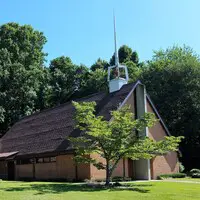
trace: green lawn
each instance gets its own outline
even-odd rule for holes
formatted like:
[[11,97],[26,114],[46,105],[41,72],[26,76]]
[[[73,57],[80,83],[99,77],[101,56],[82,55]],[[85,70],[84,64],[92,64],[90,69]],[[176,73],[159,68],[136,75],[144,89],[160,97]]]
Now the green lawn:
[[192,200],[190,199],[199,200],[200,198],[200,184],[190,183],[162,182],[143,182],[131,183],[132,189],[117,189],[119,188],[111,189],[93,189],[86,186],[80,184],[64,183],[40,182],[12,182],[0,181],[0,199],[3,200],[66,200],[120,200],[124,199],[149,200]]

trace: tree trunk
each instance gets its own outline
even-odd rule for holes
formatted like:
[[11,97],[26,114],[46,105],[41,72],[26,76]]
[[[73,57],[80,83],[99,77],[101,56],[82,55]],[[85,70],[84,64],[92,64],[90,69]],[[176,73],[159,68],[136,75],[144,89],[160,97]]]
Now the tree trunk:
[[109,160],[106,160],[106,181],[105,185],[108,186],[109,186],[110,182],[111,175],[110,172],[110,164]]
[[106,162],[106,184],[104,185],[109,186],[110,182],[111,176],[114,170],[118,163],[121,158],[120,156],[116,161],[114,165],[113,165],[111,169],[110,167],[110,160],[107,159]]

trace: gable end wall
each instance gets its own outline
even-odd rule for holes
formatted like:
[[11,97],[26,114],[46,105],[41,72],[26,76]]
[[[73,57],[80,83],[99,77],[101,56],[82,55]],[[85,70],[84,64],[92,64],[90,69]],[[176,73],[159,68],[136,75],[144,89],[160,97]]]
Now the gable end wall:
[[[158,175],[162,174],[166,174],[175,173],[179,172],[178,157],[177,152],[172,152],[164,156],[158,156],[152,159],[151,162],[151,177],[152,179],[156,179]],[[167,134],[160,122],[158,121],[153,127],[149,128],[149,137],[157,141],[164,139],[165,136],[167,136]],[[150,112],[155,113],[148,100],[147,101],[147,111]]]

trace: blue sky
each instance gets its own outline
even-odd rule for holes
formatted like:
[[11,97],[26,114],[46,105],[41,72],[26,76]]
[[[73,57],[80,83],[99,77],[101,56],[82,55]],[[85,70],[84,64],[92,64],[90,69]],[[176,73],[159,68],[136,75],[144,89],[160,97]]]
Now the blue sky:
[[175,44],[180,45],[185,44],[191,46],[200,55],[200,0],[107,0],[36,0],[32,1],[22,0],[7,0],[0,3],[1,10],[0,15],[0,24],[11,22],[16,22],[22,24],[30,24],[36,29],[43,32],[48,41],[43,50],[48,53],[47,61],[62,55],[69,56],[75,64],[83,63],[89,66],[99,57],[109,60],[114,51],[113,36],[113,8],[115,9],[117,33],[118,47],[124,44],[128,45],[139,53],[140,60],[144,61],[152,58],[153,50],[157,50],[161,48],[166,48]]

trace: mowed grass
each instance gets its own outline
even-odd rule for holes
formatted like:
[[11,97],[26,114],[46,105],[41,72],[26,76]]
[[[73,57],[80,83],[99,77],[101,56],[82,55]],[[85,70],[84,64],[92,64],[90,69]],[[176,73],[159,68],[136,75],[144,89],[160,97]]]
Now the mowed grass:
[[82,184],[68,183],[39,182],[14,182],[0,181],[0,199],[3,200],[67,200],[122,200],[126,199],[149,200],[192,200],[190,199],[199,200],[200,198],[200,184],[192,183],[163,182],[138,182],[130,184],[131,188],[116,188],[108,189],[92,188]]

